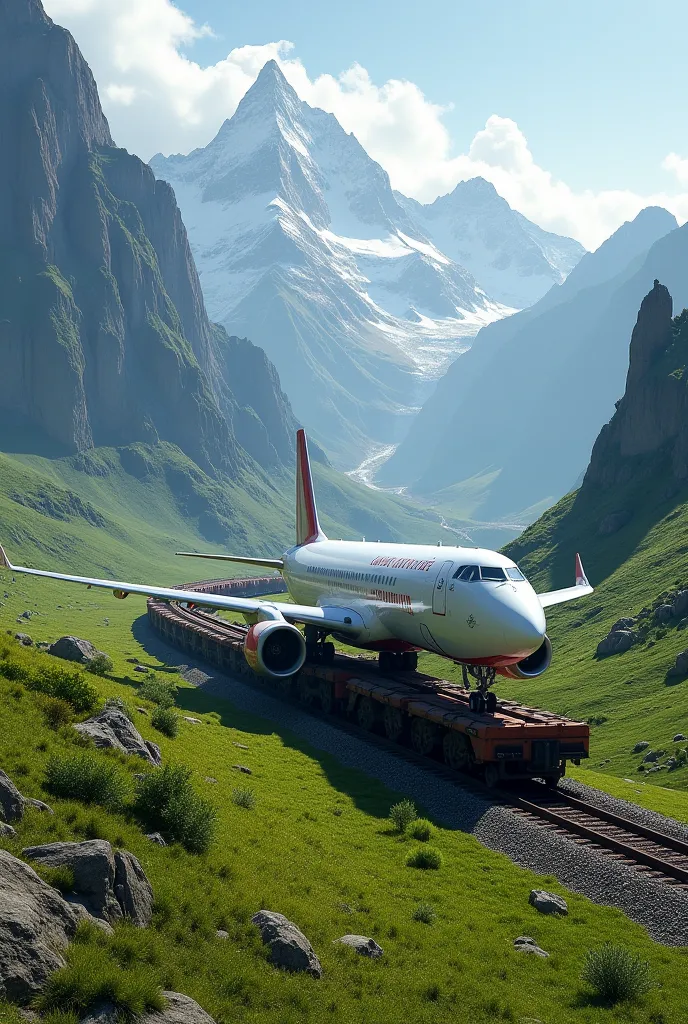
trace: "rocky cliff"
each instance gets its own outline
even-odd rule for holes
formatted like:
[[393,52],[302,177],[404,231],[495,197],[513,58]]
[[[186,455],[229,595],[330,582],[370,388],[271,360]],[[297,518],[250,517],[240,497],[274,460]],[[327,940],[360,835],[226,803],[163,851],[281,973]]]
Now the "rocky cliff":
[[232,339],[208,320],[194,263],[173,191],[139,159],[114,146],[99,100],[95,81],[72,36],[47,18],[38,0],[17,0],[0,4],[0,224],[0,449],[48,454],[74,453],[95,446],[117,446],[162,440],[176,444],[204,468],[232,472],[250,455],[270,464],[290,458],[294,421],[272,366],[250,343]]

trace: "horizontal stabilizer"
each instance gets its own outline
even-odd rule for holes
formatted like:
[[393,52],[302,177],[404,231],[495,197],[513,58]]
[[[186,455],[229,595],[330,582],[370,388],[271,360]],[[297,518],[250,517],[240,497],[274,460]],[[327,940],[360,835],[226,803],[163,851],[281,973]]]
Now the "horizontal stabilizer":
[[219,554],[213,554],[189,552],[175,552],[178,556],[198,558],[221,561],[227,561],[252,565],[279,570],[282,570],[284,563],[281,558],[270,559],[268,558],[259,558],[247,556],[239,556]]
[[588,580],[583,567],[580,556],[577,552],[575,564],[575,574],[576,582],[574,586],[567,588],[538,595],[542,608],[545,608],[579,598],[592,593],[593,589]]

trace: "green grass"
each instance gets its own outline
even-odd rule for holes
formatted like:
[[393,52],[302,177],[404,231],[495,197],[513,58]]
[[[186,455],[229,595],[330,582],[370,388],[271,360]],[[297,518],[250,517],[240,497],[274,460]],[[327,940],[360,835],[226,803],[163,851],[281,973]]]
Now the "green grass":
[[[565,891],[555,879],[527,872],[465,834],[434,826],[432,842],[444,861],[438,870],[417,870],[404,863],[419,844],[390,828],[389,809],[403,797],[303,742],[289,731],[191,687],[176,676],[178,707],[202,720],[202,726],[181,722],[178,739],[169,740],[153,730],[148,716],[132,712],[143,737],[160,742],[165,763],[186,766],[194,791],[210,802],[217,812],[217,833],[206,854],[191,854],[178,844],[163,848],[149,842],[132,814],[50,796],[43,788],[49,757],[79,754],[84,747],[72,728],[48,729],[33,692],[0,676],[0,764],[27,795],[48,799],[57,813],[49,817],[29,809],[14,840],[1,843],[18,856],[24,846],[53,841],[101,837],[134,852],[155,888],[154,924],[144,931],[118,925],[113,938],[87,932],[70,949],[69,966],[50,986],[46,1007],[79,1007],[110,991],[124,1008],[150,1004],[161,986],[190,994],[221,1023],[291,1024],[324,1021],[439,1024],[457,1019],[482,1024],[531,1018],[551,1023],[680,1021],[687,1000],[686,951],[661,947],[621,914]],[[636,1005],[624,1005],[614,1013],[590,1000],[581,977],[588,949],[619,942],[649,964],[658,984]],[[322,981],[290,975],[272,968],[249,918],[261,907],[280,911],[298,924],[311,941],[325,968]],[[251,768],[256,804],[250,814],[232,801],[237,742],[247,745],[241,760]],[[539,915],[527,902],[534,886],[562,893],[569,903],[569,916],[556,920]],[[380,962],[365,962],[332,941],[351,931],[372,936],[386,951]],[[90,677],[102,696],[120,696],[132,709],[139,703],[135,679]],[[0,644],[32,672],[48,658],[0,636]],[[140,760],[98,751],[93,756],[116,767],[133,787]],[[529,933],[552,954],[547,961],[514,952],[513,938]],[[424,903],[437,913],[430,927],[426,910],[413,917]],[[218,927],[230,932],[227,942],[214,938]]]

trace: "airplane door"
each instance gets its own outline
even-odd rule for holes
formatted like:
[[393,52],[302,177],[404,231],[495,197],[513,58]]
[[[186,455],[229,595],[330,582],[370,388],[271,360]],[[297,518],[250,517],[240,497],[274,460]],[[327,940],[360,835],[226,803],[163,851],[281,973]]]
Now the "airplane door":
[[446,594],[449,583],[448,582],[452,566],[452,561],[446,561],[442,565],[437,575],[433,591],[432,610],[434,614],[441,615],[446,615]]

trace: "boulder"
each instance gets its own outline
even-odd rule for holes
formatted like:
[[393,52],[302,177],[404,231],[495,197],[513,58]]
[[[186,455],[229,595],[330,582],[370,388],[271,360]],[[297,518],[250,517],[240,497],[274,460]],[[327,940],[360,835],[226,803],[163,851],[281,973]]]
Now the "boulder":
[[160,832],[154,832],[149,834],[146,834],[146,838],[150,841],[158,845],[163,846],[167,846],[167,844]]
[[87,664],[103,652],[98,651],[90,641],[71,636],[64,636],[55,641],[49,648],[48,653],[56,657],[81,664]]
[[16,820],[20,820],[23,816],[26,802],[15,785],[5,772],[0,769],[0,819],[8,823]]
[[239,764],[232,765],[233,769],[248,775],[252,775],[252,770],[246,766]]
[[24,1004],[33,999],[43,988],[50,974],[65,964],[61,952],[72,939],[83,914],[64,900],[58,892],[39,877],[32,868],[6,851],[0,850],[0,998]]
[[672,742],[678,742],[686,740],[687,738],[684,734],[679,732],[675,735],[674,736]]
[[222,929],[216,929],[216,938],[220,940],[229,940],[229,934],[226,930]]
[[614,654],[623,653],[630,649],[636,639],[636,635],[633,631],[624,629],[611,632],[598,644],[596,651],[598,657],[604,657]]
[[529,903],[538,911],[545,914],[559,914],[566,915],[568,911],[567,903],[563,898],[555,894],[542,890],[535,889],[530,892]]
[[649,747],[650,745],[648,741],[638,741],[633,748],[633,752],[637,753],[641,752]]
[[74,878],[74,892],[83,899],[83,904],[88,911],[95,916],[112,922],[121,919],[122,911],[114,893],[115,861],[110,843],[104,840],[89,840],[82,842],[60,842],[27,848],[22,851],[22,855],[48,867],[66,866],[72,871]]
[[252,923],[258,927],[263,943],[270,946],[272,962],[277,966],[283,967],[291,971],[306,972],[317,978],[322,977],[322,967],[309,942],[300,930],[282,914],[261,910],[251,918]]
[[673,607],[674,617],[681,620],[684,616],[688,616],[688,589],[680,590],[673,601]]
[[668,676],[673,677],[685,677],[688,673],[688,650],[684,650],[677,655],[674,665],[668,670]]
[[33,645],[33,640],[29,635],[24,633],[19,632],[15,634],[15,638],[24,646],[29,647]]
[[33,808],[43,813],[47,813],[52,815],[56,812],[46,803],[38,799],[23,797],[25,806]]
[[202,724],[201,720],[195,717],[191,716],[183,716],[184,720],[185,721],[191,724]]
[[371,938],[358,935],[346,934],[334,942],[347,945],[361,955],[369,958],[376,959],[380,958],[383,954],[383,949]]
[[646,763],[652,763],[657,761],[663,755],[664,751],[650,750],[646,754],[643,760]]
[[654,615],[655,621],[661,624],[668,624],[674,616],[674,610],[672,604],[661,604],[655,611]]
[[136,665],[134,669],[134,671],[142,674],[147,674],[150,670],[146,667],[142,665]]
[[180,993],[164,990],[163,995],[166,1001],[166,1005],[163,1011],[146,1014],[140,1018],[140,1024],[215,1024],[213,1018],[190,997]]
[[514,940],[514,947],[519,951],[536,955],[542,957],[549,957],[549,953],[538,946],[534,939],[528,936],[520,936]]
[[150,924],[152,918],[154,897],[152,888],[137,858],[127,850],[116,852],[114,856],[115,864],[114,893],[125,917],[129,918],[136,927],[145,927]]
[[613,624],[609,631],[611,633],[627,630],[631,630],[636,623],[635,619],[631,617],[622,617]]
[[159,748],[154,744],[144,741],[137,729],[122,711],[109,706],[97,715],[73,726],[76,730],[92,739],[97,748],[114,748],[131,755],[136,755],[156,766],[162,763]]
[[16,830],[10,825],[0,821],[0,837],[13,838],[17,836]]

